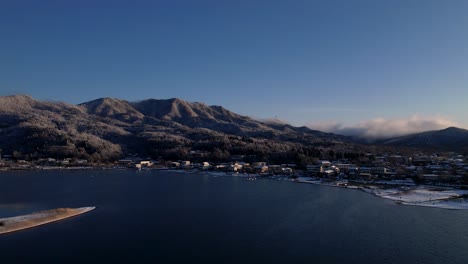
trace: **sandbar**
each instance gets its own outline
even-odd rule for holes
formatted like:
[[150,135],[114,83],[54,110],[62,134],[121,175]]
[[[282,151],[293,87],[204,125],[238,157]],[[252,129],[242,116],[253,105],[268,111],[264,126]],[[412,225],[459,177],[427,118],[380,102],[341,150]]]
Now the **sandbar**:
[[38,226],[50,223],[82,214],[90,211],[95,209],[95,207],[82,207],[80,208],[60,208],[38,212],[33,213],[25,215],[18,216],[5,218],[0,218],[0,235],[3,234],[21,230]]

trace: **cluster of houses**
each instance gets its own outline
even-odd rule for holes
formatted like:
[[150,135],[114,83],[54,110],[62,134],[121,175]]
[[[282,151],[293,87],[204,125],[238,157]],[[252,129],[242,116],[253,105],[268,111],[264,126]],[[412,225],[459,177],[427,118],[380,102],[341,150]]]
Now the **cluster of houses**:
[[[295,164],[268,164],[264,162],[255,162],[249,163],[242,161],[243,156],[232,156],[232,162],[215,164],[208,161],[198,163],[194,163],[188,160],[172,161],[155,161],[151,159],[142,159],[135,155],[117,161],[113,164],[113,168],[135,168],[139,169],[152,168],[166,168],[191,170],[195,169],[220,171],[230,173],[240,173],[270,175],[302,175],[330,179],[373,180],[401,180],[409,178],[419,182],[430,183],[453,183],[457,184],[468,183],[468,164],[465,156],[455,153],[447,153],[442,155],[438,154],[428,155],[414,155],[410,157],[394,154],[375,155],[371,154],[365,164],[358,164],[345,160],[320,160],[313,164],[308,164],[304,166],[299,166]],[[71,167],[75,166],[82,167],[91,166],[86,159],[68,159],[59,160],[51,158],[39,159],[34,161],[16,160],[9,155],[3,155],[0,159],[0,167],[21,168],[29,168],[54,166]]]
[[345,161],[339,161],[333,162],[326,160],[322,160],[315,164],[311,164],[306,166],[306,170],[309,175],[314,176],[331,178],[336,177],[355,179],[359,178],[362,179],[385,178],[391,177],[391,176],[395,177],[396,175],[392,173],[388,167],[382,166],[358,166],[354,164],[349,163]]
[[208,170],[231,173],[263,174],[264,175],[293,175],[293,169],[297,166],[294,164],[269,165],[265,162],[258,162],[250,163],[239,161],[224,163],[216,164],[207,162],[197,163],[192,163],[189,161],[179,161],[175,162],[170,162],[169,167],[173,169],[189,169],[187,170],[195,169]]
[[253,173],[265,175],[304,175],[321,178],[330,179],[342,179],[371,181],[376,180],[393,180],[397,181],[406,180],[410,178],[417,182],[430,183],[452,183],[457,184],[468,183],[468,165],[465,156],[454,153],[449,153],[444,155],[432,154],[434,155],[416,155],[412,157],[407,157],[402,155],[388,154],[379,156],[375,156],[371,154],[372,158],[365,164],[358,165],[347,160],[320,160],[315,163],[300,167],[295,164],[288,164],[274,165],[263,162],[246,163],[246,162],[235,161],[227,163],[216,164],[212,164],[208,162],[198,163],[192,163],[189,161],[184,161],[170,162],[168,167],[175,169],[193,169],[212,170],[233,173]]
[[410,178],[418,182],[431,183],[454,183],[459,184],[468,182],[468,165],[464,156],[454,153],[449,153],[445,155],[417,155],[413,157],[407,157],[400,155],[385,155],[374,157],[365,166],[358,166],[345,160],[332,161],[322,160],[315,164],[306,165],[306,173],[312,176],[328,178],[338,178],[364,180],[400,180]]

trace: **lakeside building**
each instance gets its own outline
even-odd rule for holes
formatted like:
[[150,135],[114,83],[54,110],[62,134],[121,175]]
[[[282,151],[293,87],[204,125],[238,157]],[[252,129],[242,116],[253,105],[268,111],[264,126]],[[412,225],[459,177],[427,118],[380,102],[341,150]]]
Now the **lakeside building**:
[[[335,160],[321,160],[308,164],[293,164],[289,163],[279,164],[269,164],[264,161],[256,161],[252,156],[248,156],[251,164],[244,161],[234,161],[223,163],[211,163],[208,159],[201,163],[198,159],[194,164],[191,159],[174,161],[154,161],[150,158],[141,159],[138,154],[132,154],[111,164],[98,164],[75,158],[65,158],[61,159],[49,158],[42,158],[35,160],[24,160],[17,159],[9,160],[3,159],[0,165],[2,170],[19,169],[37,169],[53,167],[63,168],[70,167],[93,167],[97,168],[105,166],[135,168],[138,163],[141,168],[145,167],[152,168],[156,163],[158,168],[214,170],[235,173],[260,173],[264,175],[300,175],[330,179],[342,179],[376,181],[381,179],[388,180],[399,180],[410,178],[419,183],[450,184],[468,184],[468,164],[466,156],[455,153],[448,153],[433,155],[424,155],[418,154],[410,156],[388,153],[374,154],[375,159],[346,159],[342,158]],[[241,155],[233,158],[241,158]]]

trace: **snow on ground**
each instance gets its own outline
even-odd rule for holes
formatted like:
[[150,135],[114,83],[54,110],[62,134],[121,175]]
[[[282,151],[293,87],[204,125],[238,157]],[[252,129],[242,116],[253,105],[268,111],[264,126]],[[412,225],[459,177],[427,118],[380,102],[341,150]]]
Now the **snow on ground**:
[[[400,204],[406,205],[432,207],[448,209],[468,209],[468,190],[461,190],[448,187],[424,186],[425,185],[417,186],[410,186],[406,185],[393,188],[382,188],[378,186],[372,185],[356,186],[351,184],[344,187],[348,189],[359,189],[364,192],[376,195],[376,196],[394,201]],[[320,180],[307,177],[298,177],[294,182],[333,186],[337,186],[336,182],[324,182]]]
[[374,188],[371,192],[377,196],[395,201],[405,205],[410,205],[434,207],[450,209],[468,209],[468,199],[462,197],[468,195],[468,190],[461,190],[449,188],[442,188],[430,186],[419,186],[415,188],[397,189],[384,189]]
[[431,207],[459,210],[462,209],[468,209],[468,200],[466,199],[451,199],[453,200],[437,201],[428,202],[412,203],[408,203],[404,202],[401,204],[408,205]]

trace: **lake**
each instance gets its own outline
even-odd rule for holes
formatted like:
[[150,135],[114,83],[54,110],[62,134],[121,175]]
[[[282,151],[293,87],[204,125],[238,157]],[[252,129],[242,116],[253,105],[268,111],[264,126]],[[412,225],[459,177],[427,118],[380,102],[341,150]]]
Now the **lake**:
[[0,218],[60,207],[73,207],[96,206],[96,210],[80,216],[32,229],[0,236],[0,258],[3,263],[63,263],[67,262],[162,263],[198,262],[203,263],[429,263],[468,263],[468,210],[449,210],[433,208],[402,206],[360,191],[268,179],[249,181],[239,177],[220,177],[204,174],[188,174],[160,171],[93,170],[89,171],[33,171],[0,173]]

